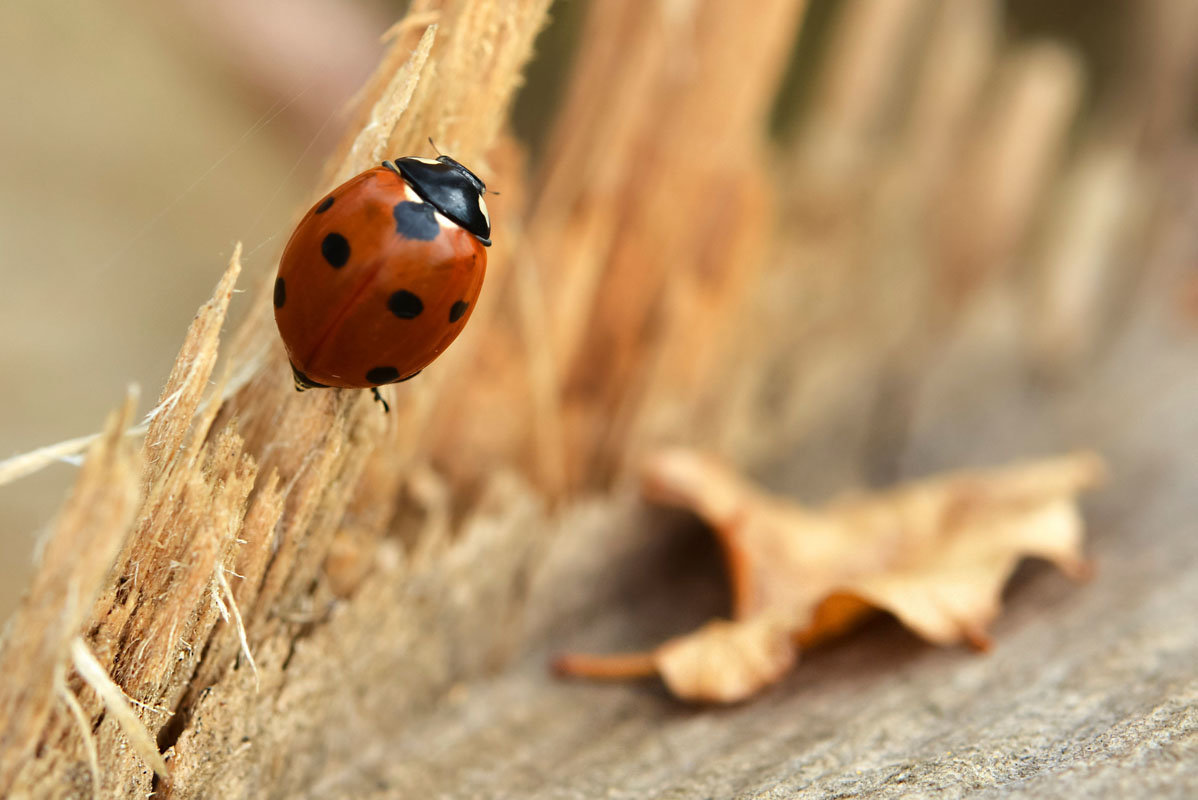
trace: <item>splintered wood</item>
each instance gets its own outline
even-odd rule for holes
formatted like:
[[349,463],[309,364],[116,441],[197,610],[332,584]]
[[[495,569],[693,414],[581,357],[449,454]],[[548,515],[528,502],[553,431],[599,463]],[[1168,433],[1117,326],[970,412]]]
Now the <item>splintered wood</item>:
[[[297,690],[287,671],[304,658],[295,651],[328,616],[333,595],[321,576],[334,544],[357,551],[357,568],[339,573],[337,596],[353,594],[379,569],[375,552],[395,513],[409,466],[425,456],[412,447],[436,410],[434,387],[412,393],[387,420],[355,394],[293,392],[270,313],[265,276],[258,277],[250,318],[234,337],[225,372],[214,373],[223,326],[241,269],[239,246],[214,295],[192,322],[138,457],[125,433],[134,407],[130,401],[91,447],[75,490],[43,552],[38,579],[11,626],[0,659],[8,679],[0,690],[0,793],[6,797],[103,796],[239,797],[296,794],[309,779],[292,766],[289,779],[254,769],[248,752],[196,743],[198,720],[227,733],[237,729],[265,743],[280,697]],[[507,108],[545,17],[548,0],[478,0],[446,8],[434,0],[421,0],[392,32],[392,47],[360,102],[360,126],[347,132],[341,158],[330,165],[330,176],[355,174],[385,155],[423,151],[428,136],[472,164],[480,163],[505,122]],[[398,597],[378,602],[406,611],[405,625],[471,601],[487,590],[507,597],[525,550],[505,546],[508,560],[492,557],[494,581],[466,597],[445,593],[438,578],[426,576],[418,613]],[[450,548],[444,534],[426,542],[418,529],[410,535],[426,549],[420,562],[391,553],[386,584],[399,592]],[[446,657],[418,671],[425,696],[450,682],[466,665]],[[492,537],[529,511],[509,481],[503,509],[488,521]],[[305,692],[346,680],[354,668],[337,663]],[[304,752],[293,728],[277,751]],[[487,545],[465,533],[460,547],[468,553]],[[517,172],[498,180],[519,195]],[[308,737],[320,735],[316,702]],[[354,706],[343,698],[328,705],[334,712]],[[505,600],[491,598],[487,606],[501,609]],[[350,644],[323,645],[337,653]]]
[[25,768],[50,724],[67,721],[65,715],[54,716],[56,683],[62,680],[71,642],[89,618],[94,600],[101,591],[111,564],[124,541],[140,500],[138,474],[141,462],[123,433],[132,420],[135,399],[130,397],[120,411],[111,416],[103,432],[89,450],[73,492],[63,508],[42,554],[42,564],[30,593],[6,633],[0,663],[6,678],[0,688],[0,719],[5,720],[0,732],[0,787],[11,787],[17,774]]

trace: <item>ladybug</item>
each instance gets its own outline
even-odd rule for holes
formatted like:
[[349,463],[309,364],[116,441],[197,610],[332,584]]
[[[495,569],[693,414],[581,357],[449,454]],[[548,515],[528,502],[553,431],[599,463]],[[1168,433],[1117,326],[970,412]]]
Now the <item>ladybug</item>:
[[483,282],[490,239],[490,218],[483,198],[487,187],[475,174],[448,155],[434,159],[405,156],[358,174],[320,200],[301,220],[284,250],[274,288],[275,318],[293,370],[297,390],[332,387],[370,389],[387,410],[377,387],[410,379],[441,354],[461,332],[473,310]]

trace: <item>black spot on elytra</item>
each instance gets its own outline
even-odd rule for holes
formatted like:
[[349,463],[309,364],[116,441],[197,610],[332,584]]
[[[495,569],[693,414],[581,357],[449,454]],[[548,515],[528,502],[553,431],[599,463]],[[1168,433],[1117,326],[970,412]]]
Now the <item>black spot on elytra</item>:
[[282,308],[286,301],[286,290],[284,278],[278,277],[276,280],[274,287],[273,301],[276,308]]
[[396,368],[389,366],[381,366],[373,368],[367,372],[365,377],[368,382],[375,385],[382,385],[396,381],[399,377],[399,373]]
[[439,226],[435,218],[435,209],[431,204],[402,201],[394,206],[393,211],[397,233],[411,239],[422,241],[432,241],[439,235]]
[[465,313],[469,306],[467,302],[460,300],[452,304],[449,314],[449,322],[452,323],[458,321]]
[[397,317],[401,319],[412,319],[420,315],[424,308],[422,300],[415,294],[407,290],[399,290],[390,296],[387,303],[388,309]]
[[350,258],[350,246],[345,237],[338,233],[330,233],[323,240],[321,246],[321,252],[328,263],[335,268],[339,268],[345,265]]
[[329,209],[334,203],[334,197],[330,196],[326,198],[315,208],[314,213],[319,214],[323,213]]

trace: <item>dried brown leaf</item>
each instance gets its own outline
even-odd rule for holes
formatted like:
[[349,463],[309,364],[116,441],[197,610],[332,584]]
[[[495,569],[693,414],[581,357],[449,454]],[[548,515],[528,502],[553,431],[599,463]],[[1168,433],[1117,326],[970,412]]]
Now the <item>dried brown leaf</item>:
[[768,612],[743,621],[733,622],[719,620],[710,622],[691,634],[670,640],[655,652],[655,665],[672,693],[684,699],[713,702],[734,702],[750,696],[763,687],[781,679],[795,664],[798,654],[791,635],[793,623],[783,615]]
[[1001,588],[1020,559],[1031,556],[1047,559],[1075,578],[1087,573],[1081,554],[1082,523],[1074,498],[1078,492],[1096,483],[1105,470],[1100,457],[1084,453],[986,471],[952,473],[879,493],[844,498],[816,511],[765,493],[711,457],[687,450],[668,450],[649,460],[644,475],[644,495],[655,501],[692,510],[712,526],[723,547],[732,585],[735,622],[713,622],[696,632],[670,640],[645,657],[566,656],[557,664],[564,673],[605,677],[630,677],[659,673],[674,694],[691,701],[732,702],[743,699],[782,677],[795,660],[797,643],[808,644],[848,630],[870,607],[889,611],[922,637],[938,644],[969,643],[980,648],[987,647],[986,628],[999,613]]

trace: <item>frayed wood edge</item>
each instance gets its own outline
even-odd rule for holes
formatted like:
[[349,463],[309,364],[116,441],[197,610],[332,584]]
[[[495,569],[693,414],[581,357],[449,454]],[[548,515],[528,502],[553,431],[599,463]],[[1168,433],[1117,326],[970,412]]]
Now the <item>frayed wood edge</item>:
[[100,771],[98,754],[90,720],[75,695],[67,684],[62,669],[58,669],[55,678],[55,685],[56,691],[62,701],[67,707],[79,730],[87,757],[93,786],[92,797],[97,800],[102,797],[102,780]]
[[338,185],[383,157],[388,143],[396,126],[408,108],[434,43],[438,27],[435,23],[428,26],[406,64],[397,71],[372,109],[369,119],[357,136],[337,173],[333,183]]
[[389,44],[394,42],[411,30],[419,27],[434,26],[439,22],[442,12],[437,9],[408,15],[391,26],[381,37],[381,41]]
[[169,773],[164,758],[159,752],[154,738],[132,709],[133,702],[111,678],[81,637],[75,637],[70,644],[71,659],[74,667],[84,681],[96,692],[127,738],[134,751],[160,778],[169,779]]
[[234,594],[225,576],[225,570],[223,566],[217,565],[215,580],[216,584],[213,588],[213,598],[224,622],[233,624],[237,632],[241,649],[253,673],[255,684],[255,691],[260,690],[260,678],[257,666],[250,649],[242,616],[236,603]]
[[[97,432],[51,444],[0,461],[0,487],[32,475],[57,462],[80,466],[83,460],[80,454],[104,434]],[[266,357],[268,347],[262,347],[255,351],[245,362],[238,367],[226,384],[211,395],[202,405],[226,401],[251,380]],[[174,408],[182,396],[187,380],[184,385],[172,392],[147,413],[140,423],[129,427],[123,432],[124,436],[131,437],[144,436],[155,419]],[[230,260],[230,269],[236,263],[240,269],[241,242],[237,242]],[[220,294],[219,284],[215,296]],[[131,391],[136,391],[136,387],[131,387]]]

